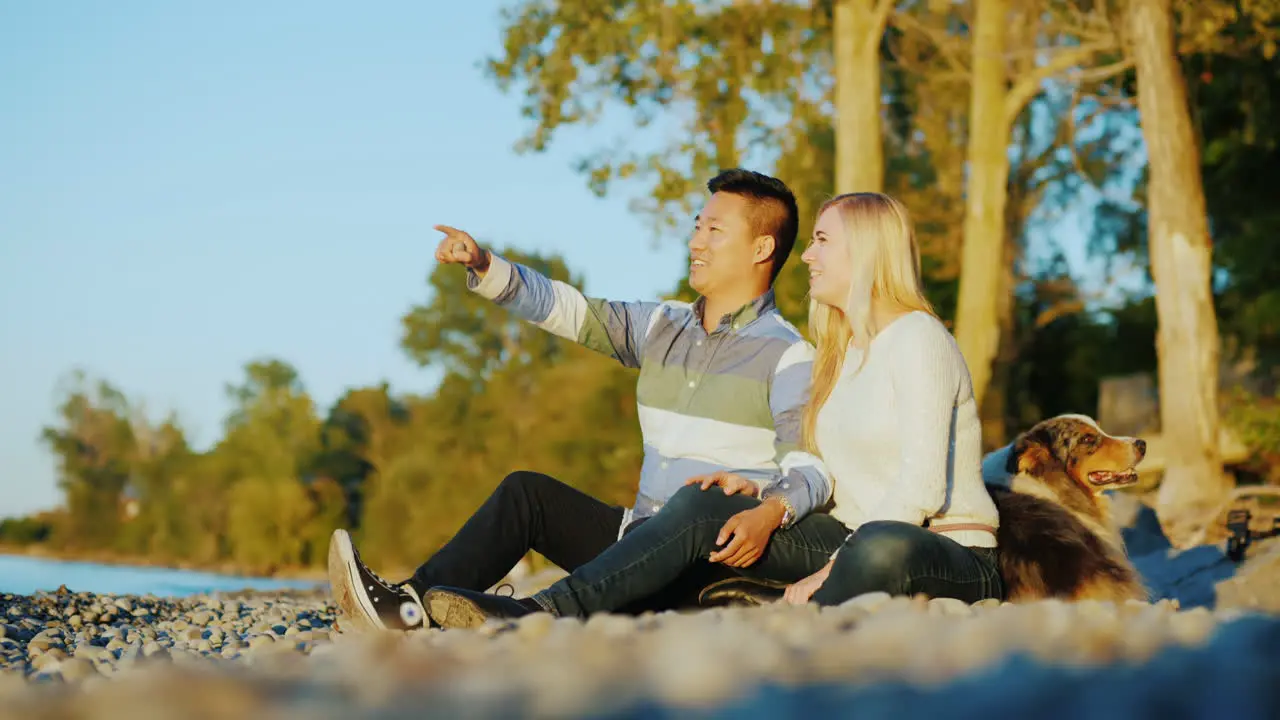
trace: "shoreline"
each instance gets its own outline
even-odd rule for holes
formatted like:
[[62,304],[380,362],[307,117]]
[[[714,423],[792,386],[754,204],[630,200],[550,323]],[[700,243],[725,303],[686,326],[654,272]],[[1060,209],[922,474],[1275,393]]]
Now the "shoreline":
[[266,572],[230,563],[203,564],[159,560],[146,556],[127,556],[116,553],[66,552],[39,546],[17,546],[0,544],[0,556],[14,557],[70,563],[88,563],[116,567],[131,567],[216,574],[221,576],[271,580],[326,583],[327,573],[325,567],[285,567]]

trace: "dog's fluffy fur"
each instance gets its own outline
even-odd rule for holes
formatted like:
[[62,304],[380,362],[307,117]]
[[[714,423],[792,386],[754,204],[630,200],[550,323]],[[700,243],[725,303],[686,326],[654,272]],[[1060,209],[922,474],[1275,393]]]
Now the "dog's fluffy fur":
[[1062,415],[1042,421],[1018,437],[1013,444],[1004,470],[1014,475],[1007,488],[987,481],[987,487],[996,503],[1000,519],[997,537],[1001,569],[1008,601],[1017,602],[1053,597],[1073,601],[1091,599],[1118,602],[1130,599],[1149,600],[1149,596],[1126,553],[1121,535],[1112,520],[1109,502],[1103,491],[1132,484],[1138,480],[1134,468],[1146,453],[1144,440],[1111,436],[1103,432],[1092,418],[1082,415]]

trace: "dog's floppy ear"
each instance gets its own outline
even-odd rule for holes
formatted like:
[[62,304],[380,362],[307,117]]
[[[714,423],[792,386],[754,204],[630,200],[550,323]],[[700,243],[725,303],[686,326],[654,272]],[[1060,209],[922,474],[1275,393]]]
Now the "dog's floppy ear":
[[1049,465],[1053,460],[1050,444],[1052,440],[1048,432],[1043,429],[1025,433],[1017,438],[1009,454],[1006,465],[1006,471],[1010,473],[1026,473],[1032,475],[1041,474],[1045,466]]

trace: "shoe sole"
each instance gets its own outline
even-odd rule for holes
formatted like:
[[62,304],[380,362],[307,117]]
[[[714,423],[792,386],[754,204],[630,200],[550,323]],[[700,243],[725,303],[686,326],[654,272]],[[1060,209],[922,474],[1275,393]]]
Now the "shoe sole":
[[354,588],[360,582],[355,559],[347,532],[338,528],[331,536],[328,558],[328,571],[332,596],[343,618],[348,620],[359,630],[387,630],[377,617],[376,612]]
[[714,607],[732,604],[755,606],[773,604],[784,597],[787,584],[778,582],[763,580],[744,581],[736,578],[712,584],[703,590],[698,597],[699,606]]
[[429,590],[422,599],[430,619],[442,628],[449,629],[472,629],[482,626],[488,617],[471,601],[448,592]]

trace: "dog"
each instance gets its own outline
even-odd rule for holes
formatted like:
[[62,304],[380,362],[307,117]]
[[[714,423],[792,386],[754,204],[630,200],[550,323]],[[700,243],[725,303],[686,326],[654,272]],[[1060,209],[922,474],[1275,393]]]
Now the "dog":
[[1003,470],[1013,476],[1007,488],[984,479],[1000,515],[997,536],[999,567],[1006,589],[1006,600],[1017,603],[1053,597],[1070,601],[1095,600],[1118,602],[1129,600],[1149,601],[1149,594],[1128,557],[1119,530],[1115,526],[1105,491],[1133,485],[1138,478],[1135,468],[1145,455],[1146,445],[1142,439],[1110,436],[1088,415],[1066,414],[1043,420],[1015,438]]

